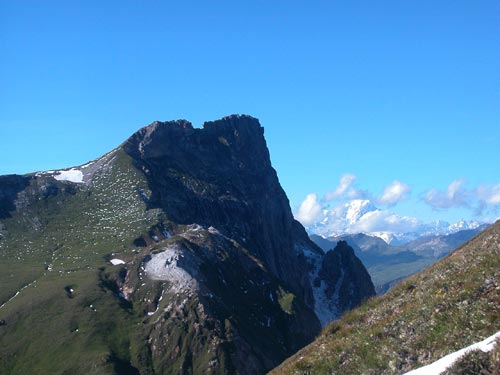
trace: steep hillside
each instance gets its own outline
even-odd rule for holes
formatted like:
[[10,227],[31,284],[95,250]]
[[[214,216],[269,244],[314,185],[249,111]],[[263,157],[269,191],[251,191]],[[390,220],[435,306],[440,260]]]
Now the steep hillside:
[[[305,252],[323,258],[323,252],[310,241],[301,225],[293,219],[287,198],[271,165],[262,126],[250,116],[230,116],[195,129],[188,121],[156,122],[138,131],[122,145],[100,158],[85,165],[64,170],[40,172],[22,176],[0,176],[0,374],[7,374],[235,374],[258,374],[268,370],[312,340],[320,329],[317,298],[312,288]],[[347,276],[358,270],[340,267]],[[354,299],[359,291],[352,289],[347,291]]]
[[500,324],[500,222],[497,222],[449,255],[427,269],[411,277],[382,296],[374,298],[327,327],[318,339],[271,372],[275,374],[400,374],[432,362],[446,355],[483,339],[498,331]]

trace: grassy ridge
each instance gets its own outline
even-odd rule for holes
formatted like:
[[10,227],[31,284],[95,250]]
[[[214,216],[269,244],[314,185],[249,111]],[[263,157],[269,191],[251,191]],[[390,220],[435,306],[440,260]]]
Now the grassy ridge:
[[[127,373],[135,373],[130,361],[134,345],[130,329],[140,322],[137,314],[121,307],[118,295],[102,285],[102,273],[109,268],[111,273],[117,271],[105,261],[110,253],[119,253],[122,258],[131,257],[134,249],[133,240],[156,222],[156,212],[147,210],[139,191],[148,187],[131,163],[130,158],[120,149],[113,154],[113,162],[95,175],[90,186],[74,186],[67,182],[60,182],[44,176],[33,179],[21,198],[23,207],[2,222],[5,235],[0,241],[0,304],[5,304],[0,310],[0,320],[5,320],[6,325],[0,326],[0,374],[67,374],[90,373],[94,374]],[[41,197],[38,191],[50,189],[51,193]]]

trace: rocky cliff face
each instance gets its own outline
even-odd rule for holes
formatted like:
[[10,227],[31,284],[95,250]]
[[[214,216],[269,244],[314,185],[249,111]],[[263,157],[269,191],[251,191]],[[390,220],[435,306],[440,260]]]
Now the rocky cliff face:
[[356,256],[353,249],[344,241],[339,241],[335,247],[324,254],[310,251],[305,251],[315,302],[315,311],[323,326],[340,317],[344,312],[357,306],[369,298],[375,295],[375,290],[369,274],[361,262]]
[[330,299],[337,300],[339,310],[341,313],[355,307],[365,300],[375,295],[374,286],[368,273],[362,265],[361,261],[355,256],[354,251],[345,241],[339,241],[334,249],[325,255],[319,274],[320,280],[326,284],[325,293]]
[[296,224],[291,213],[288,200],[280,185],[275,171],[272,167],[262,128],[257,120],[248,116],[232,116],[217,121],[205,123],[203,129],[194,129],[187,121],[156,122],[133,135],[124,145],[124,149],[134,158],[135,165],[144,172],[151,191],[147,206],[161,208],[170,220],[184,224],[197,223],[204,226],[213,226],[245,245],[256,256],[261,259],[275,276],[283,280],[311,306],[312,300],[304,265],[298,261],[293,249],[295,241],[293,228]]
[[[0,319],[6,322],[0,329],[0,373],[31,373],[35,368],[52,373],[96,373],[165,374],[169,373],[252,374],[263,373],[312,340],[321,328],[318,316],[325,321],[358,302],[349,297],[368,285],[359,283],[361,265],[349,254],[339,250],[339,256],[326,255],[310,241],[303,227],[293,219],[286,196],[271,165],[262,128],[256,119],[248,116],[230,116],[195,129],[188,121],[156,122],[138,131],[121,146],[93,162],[66,170],[42,172],[25,176],[0,176],[0,255],[2,259],[0,266]],[[323,294],[318,294],[311,284],[313,274],[319,278]],[[318,268],[313,270],[307,258],[311,253],[319,260]],[[72,357],[72,361],[47,361],[47,356],[53,358]]]

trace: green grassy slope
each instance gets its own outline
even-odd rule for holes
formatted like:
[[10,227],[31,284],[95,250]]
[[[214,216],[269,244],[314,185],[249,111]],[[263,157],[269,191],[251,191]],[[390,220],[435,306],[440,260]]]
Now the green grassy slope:
[[490,335],[499,330],[500,326],[500,222],[497,222],[436,264],[408,279],[382,296],[370,300],[359,308],[348,313],[325,329],[319,338],[270,373],[279,374],[400,374],[428,363]]
[[[122,258],[131,257],[135,248],[133,242],[137,235],[147,231],[156,220],[156,212],[147,211],[138,191],[147,187],[138,171],[133,168],[127,155],[118,149],[108,157],[110,164],[95,175],[90,186],[79,186],[42,176],[31,180],[31,186],[23,193],[22,208],[2,222],[5,234],[0,241],[0,306],[0,319],[7,323],[0,327],[0,374],[113,373],[135,373],[130,361],[132,346],[130,328],[140,321],[132,311],[120,307],[120,298],[103,285],[103,274],[118,271],[105,260],[113,253],[119,253]],[[48,186],[51,193],[41,197],[37,192]]]

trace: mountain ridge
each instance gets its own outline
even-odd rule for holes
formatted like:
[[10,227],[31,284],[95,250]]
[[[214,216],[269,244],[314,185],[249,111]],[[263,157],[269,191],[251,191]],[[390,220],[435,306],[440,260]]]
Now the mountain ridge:
[[19,374],[33,373],[34,369],[48,373],[156,374],[171,373],[252,374],[266,371],[313,339],[320,329],[310,270],[305,253],[316,254],[320,267],[324,262],[323,251],[310,241],[303,227],[293,219],[288,200],[271,165],[263,129],[257,119],[247,116],[229,116],[206,124],[197,130],[187,121],[156,122],[137,131],[122,144],[102,157],[80,166],[54,171],[35,172],[24,176],[0,176],[0,201],[6,204],[0,223],[0,277],[3,287],[0,291],[0,331],[0,373]]

